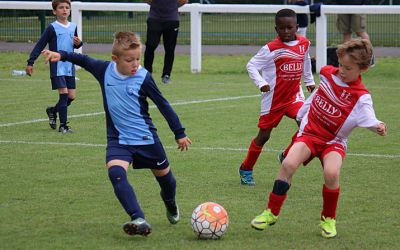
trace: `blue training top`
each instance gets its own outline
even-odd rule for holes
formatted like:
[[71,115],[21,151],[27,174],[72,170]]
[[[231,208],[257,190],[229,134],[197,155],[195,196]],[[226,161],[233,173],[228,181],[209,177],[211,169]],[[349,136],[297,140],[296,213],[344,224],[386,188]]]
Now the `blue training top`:
[[63,51],[60,51],[62,61],[69,61],[82,67],[91,73],[98,81],[100,85],[103,97],[103,104],[106,116],[107,132],[107,142],[117,140],[119,144],[128,145],[143,145],[154,144],[154,140],[158,140],[157,130],[153,123],[148,111],[148,106],[147,97],[149,97],[155,104],[168,123],[175,135],[175,139],[180,139],[186,137],[183,128],[177,115],[172,108],[167,100],[163,97],[151,75],[145,68],[140,67],[134,76],[129,76],[122,75],[117,71],[115,62],[97,60],[85,55]]
[[[75,47],[73,39],[77,34],[77,27],[75,23],[69,22],[66,26],[57,21],[53,21],[45,30],[41,36],[39,40],[32,51],[28,60],[27,61],[27,66],[32,66],[47,44],[49,45],[49,50],[54,51],[65,50],[63,51],[73,52],[74,48],[82,47],[82,43],[78,46]],[[73,64],[70,62],[63,62],[50,62],[50,77],[63,76],[75,76],[75,70]]]

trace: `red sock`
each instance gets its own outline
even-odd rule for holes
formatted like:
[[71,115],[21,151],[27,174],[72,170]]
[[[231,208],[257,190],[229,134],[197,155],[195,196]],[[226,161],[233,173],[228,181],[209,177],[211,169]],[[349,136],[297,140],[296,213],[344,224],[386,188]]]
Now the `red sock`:
[[240,170],[253,170],[253,166],[254,166],[258,158],[262,151],[262,146],[258,146],[254,141],[254,139],[253,138],[249,147],[247,155],[241,166]]
[[340,186],[336,189],[328,189],[324,184],[323,186],[322,194],[323,198],[323,209],[321,213],[321,217],[323,216],[325,217],[336,218],[336,210],[339,197],[340,190]]
[[267,206],[267,208],[271,210],[272,214],[273,214],[276,216],[278,216],[280,212],[282,206],[287,196],[287,194],[283,195],[278,195],[271,192],[270,191],[269,200]]

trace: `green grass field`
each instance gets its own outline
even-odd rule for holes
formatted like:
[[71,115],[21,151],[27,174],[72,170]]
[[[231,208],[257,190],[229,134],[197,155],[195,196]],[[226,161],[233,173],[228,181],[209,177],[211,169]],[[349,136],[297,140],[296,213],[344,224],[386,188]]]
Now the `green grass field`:
[[[296,128],[294,121],[285,118],[274,132],[255,168],[256,187],[240,186],[237,170],[246,153],[251,138],[256,135],[259,107],[258,91],[247,77],[245,65],[251,56],[203,56],[203,73],[190,74],[190,57],[177,55],[171,84],[158,86],[180,117],[193,144],[188,152],[177,151],[173,135],[157,109],[151,108],[150,112],[167,152],[171,166],[177,178],[177,200],[181,209],[182,221],[176,225],[170,225],[165,216],[165,209],[159,195],[159,186],[148,170],[129,170],[129,177],[148,220],[154,228],[150,237],[127,237],[120,228],[128,218],[114,195],[104,163],[105,147],[105,123],[99,86],[93,77],[83,70],[78,71],[77,99],[69,109],[70,124],[76,133],[64,135],[49,129],[44,109],[57,101],[57,93],[50,91],[48,67],[41,58],[36,62],[33,77],[11,77],[11,69],[24,69],[28,54],[0,53],[0,172],[0,249],[385,249],[398,249],[400,245],[399,198],[400,188],[397,182],[400,177],[400,127],[398,71],[399,58],[378,58],[376,67],[365,74],[364,81],[372,94],[377,117],[388,124],[389,133],[388,137],[380,137],[366,129],[357,129],[351,134],[348,152],[341,174],[341,193],[338,210],[337,239],[323,240],[318,227],[321,207],[322,170],[316,159],[309,166],[300,168],[294,177],[293,184],[277,224],[261,232],[250,228],[250,220],[263,210],[279,166],[275,155],[287,145]],[[195,206],[206,201],[215,201],[224,206],[229,213],[230,223],[226,235],[219,241],[198,241],[190,228],[190,216]],[[162,56],[156,56],[154,78],[159,82]],[[107,59],[109,54],[92,54],[98,58]]]

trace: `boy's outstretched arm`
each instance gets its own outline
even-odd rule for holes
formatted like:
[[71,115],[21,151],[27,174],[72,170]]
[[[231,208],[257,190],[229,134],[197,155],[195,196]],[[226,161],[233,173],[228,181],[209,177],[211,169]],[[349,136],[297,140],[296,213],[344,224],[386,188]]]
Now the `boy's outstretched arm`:
[[89,72],[98,80],[100,84],[104,84],[104,75],[107,68],[110,62],[96,59],[90,57],[86,55],[70,52],[62,51],[56,52],[45,49],[42,52],[43,57],[45,57],[45,63],[52,62],[64,61],[68,61],[72,63],[80,66]]
[[373,106],[372,99],[370,94],[365,94],[360,97],[359,100],[356,105],[353,109],[357,115],[358,117],[356,126],[367,128],[371,131],[377,133],[378,135],[385,136],[387,135],[387,128],[385,123],[377,119],[375,113]]
[[46,49],[41,52],[42,54],[45,58],[45,63],[46,65],[49,61],[52,62],[57,62],[61,60],[61,56],[60,53],[51,51]]
[[180,151],[188,150],[189,145],[192,143],[190,139],[191,138],[185,137],[184,138],[178,139],[176,141],[178,145],[178,149],[182,150]]

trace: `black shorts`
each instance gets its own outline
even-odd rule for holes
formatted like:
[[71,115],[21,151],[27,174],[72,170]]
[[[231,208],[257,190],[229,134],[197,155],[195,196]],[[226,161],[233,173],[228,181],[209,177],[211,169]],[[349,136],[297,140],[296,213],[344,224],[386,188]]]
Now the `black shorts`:
[[161,142],[157,139],[154,144],[146,145],[123,145],[118,143],[118,141],[110,141],[107,143],[106,156],[106,163],[112,160],[122,160],[131,163],[133,168],[138,169],[144,168],[157,169],[161,170],[167,168],[169,164],[167,157]]
[[76,85],[75,76],[58,76],[56,77],[51,77],[52,90],[55,90],[60,88],[75,89],[76,89]]

